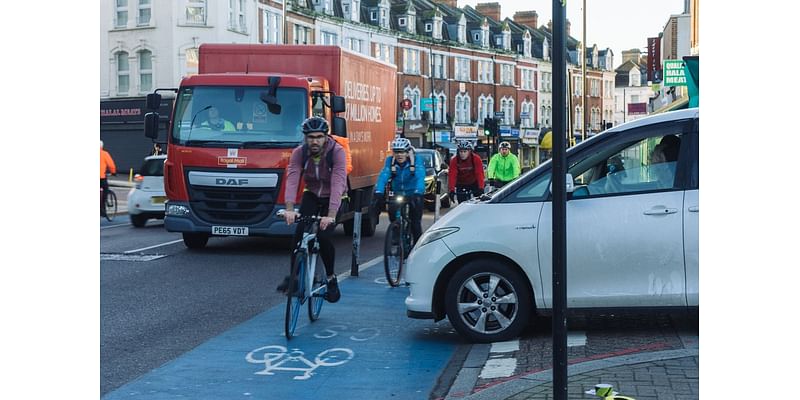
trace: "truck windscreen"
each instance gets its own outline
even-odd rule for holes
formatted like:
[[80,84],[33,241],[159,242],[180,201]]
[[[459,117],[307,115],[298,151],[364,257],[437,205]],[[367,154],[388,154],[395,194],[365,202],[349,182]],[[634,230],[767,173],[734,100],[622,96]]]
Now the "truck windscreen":
[[174,144],[186,146],[213,147],[293,147],[302,141],[301,123],[307,115],[308,99],[306,91],[298,88],[277,88],[277,98],[281,113],[275,114],[270,111],[268,105],[262,101],[260,95],[267,87],[197,86],[181,88],[177,98],[175,116],[171,137]]

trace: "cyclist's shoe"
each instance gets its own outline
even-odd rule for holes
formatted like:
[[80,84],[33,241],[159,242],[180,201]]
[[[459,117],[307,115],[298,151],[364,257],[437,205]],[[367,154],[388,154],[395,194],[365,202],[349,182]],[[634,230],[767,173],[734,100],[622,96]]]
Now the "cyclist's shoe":
[[330,303],[334,303],[338,302],[341,296],[338,285],[337,277],[335,276],[327,281],[327,291],[325,295],[325,299]]

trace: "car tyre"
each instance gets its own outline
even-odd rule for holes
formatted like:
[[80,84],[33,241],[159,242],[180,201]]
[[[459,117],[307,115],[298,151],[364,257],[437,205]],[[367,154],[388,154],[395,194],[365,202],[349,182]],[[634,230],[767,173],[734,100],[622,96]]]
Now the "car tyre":
[[141,214],[131,214],[130,217],[131,222],[134,227],[140,228],[145,226],[148,219],[147,217]]
[[471,341],[485,343],[509,340],[519,336],[530,320],[532,308],[532,295],[526,277],[505,261],[487,258],[481,258],[469,262],[459,269],[450,280],[445,292],[445,308],[449,321],[459,333]]
[[209,238],[209,234],[197,233],[183,233],[183,240],[186,247],[190,249],[200,249],[206,246]]

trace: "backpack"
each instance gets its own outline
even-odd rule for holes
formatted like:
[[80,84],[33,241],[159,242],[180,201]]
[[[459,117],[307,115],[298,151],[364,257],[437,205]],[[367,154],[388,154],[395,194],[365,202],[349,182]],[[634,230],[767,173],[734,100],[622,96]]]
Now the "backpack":
[[[342,137],[335,135],[329,135],[335,142],[334,149],[337,144],[345,150],[346,164],[346,174],[349,175],[352,170],[352,159],[350,151],[349,140],[348,138]],[[307,144],[304,143],[302,153],[303,157],[302,164],[304,171],[306,167],[309,157]],[[333,151],[326,152],[326,159],[329,171],[331,171],[334,163],[333,155]]]

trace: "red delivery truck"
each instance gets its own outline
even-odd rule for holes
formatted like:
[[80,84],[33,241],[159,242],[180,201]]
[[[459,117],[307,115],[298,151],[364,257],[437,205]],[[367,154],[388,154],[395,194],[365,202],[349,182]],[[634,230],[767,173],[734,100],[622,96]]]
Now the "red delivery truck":
[[290,236],[294,230],[275,214],[284,207],[285,172],[292,150],[303,142],[301,122],[311,116],[323,116],[328,120],[334,134],[347,137],[350,143],[353,169],[348,176],[348,192],[338,222],[343,224],[347,234],[352,234],[355,203],[362,205],[362,235],[373,236],[377,222],[374,212],[368,212],[377,178],[388,151],[388,144],[394,137],[396,110],[396,66],[333,46],[289,45],[202,44],[199,49],[199,74],[183,78],[178,89],[158,89],[147,97],[148,107],[155,106],[145,117],[145,136],[157,140],[159,116],[155,111],[162,98],[158,91],[169,90],[177,92],[168,125],[167,154],[164,171],[164,183],[167,196],[165,227],[170,232],[182,232],[185,245],[190,248],[203,248],[211,236]]

